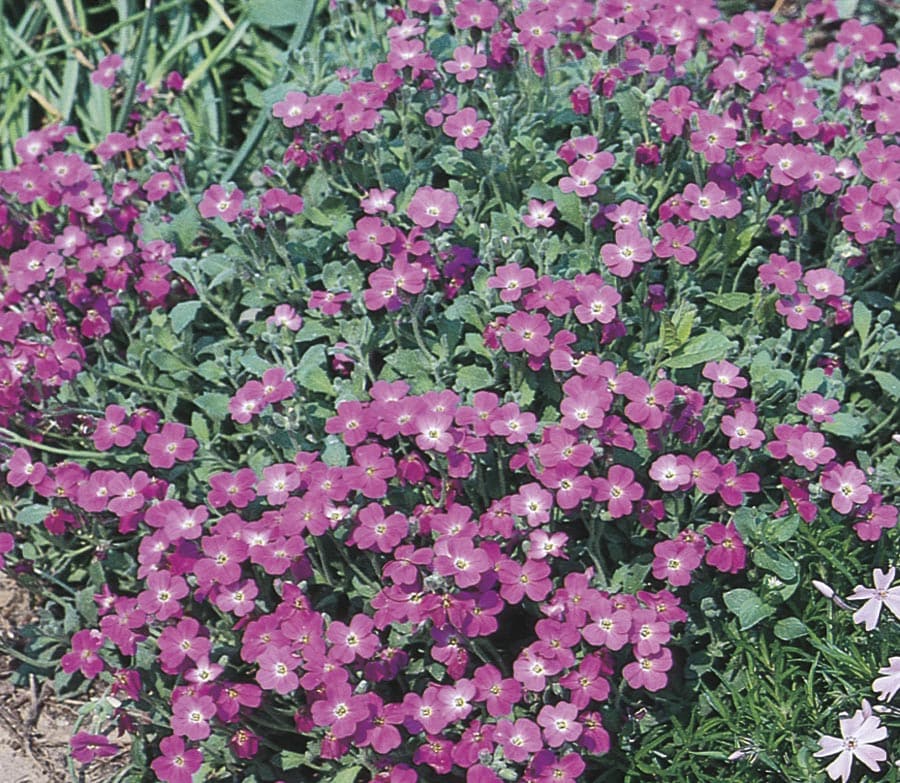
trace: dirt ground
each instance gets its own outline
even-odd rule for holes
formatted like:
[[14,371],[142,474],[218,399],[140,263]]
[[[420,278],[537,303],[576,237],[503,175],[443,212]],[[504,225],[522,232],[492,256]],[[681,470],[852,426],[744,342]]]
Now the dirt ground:
[[[17,664],[13,658],[0,652],[0,783],[76,783],[68,771],[69,738],[76,719],[78,706],[56,698],[48,682],[43,687],[33,680],[28,687],[17,687],[11,680]],[[31,594],[0,571],[0,648],[15,649],[20,640],[19,630],[36,619]],[[102,770],[98,768],[82,779],[86,783],[103,780]]]

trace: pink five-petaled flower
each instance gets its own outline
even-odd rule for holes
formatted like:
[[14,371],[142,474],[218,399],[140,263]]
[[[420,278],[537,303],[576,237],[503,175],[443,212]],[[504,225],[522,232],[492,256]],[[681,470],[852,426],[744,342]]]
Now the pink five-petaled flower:
[[302,662],[300,658],[291,653],[288,648],[275,644],[268,644],[260,655],[256,662],[258,666],[256,680],[263,689],[272,690],[282,695],[290,693],[297,689],[299,685],[299,677],[294,671]]
[[848,514],[852,509],[854,504],[861,504],[867,501],[872,491],[865,483],[865,474],[851,462],[847,462],[843,466],[837,465],[823,473],[821,481],[822,488],[832,494],[831,504],[833,509],[842,514]]
[[837,758],[828,765],[825,772],[834,780],[840,779],[844,783],[849,779],[854,758],[859,760],[872,771],[879,772],[879,763],[887,758],[887,753],[882,749],[871,744],[886,739],[888,733],[886,728],[880,725],[880,718],[871,714],[871,710],[864,701],[864,710],[859,710],[851,717],[840,718],[841,738],[830,736],[822,736],[819,741],[820,749],[812,755],[822,757],[838,754]]
[[419,188],[414,195],[407,208],[407,214],[415,224],[423,228],[428,228],[438,224],[447,225],[453,222],[459,210],[459,203],[456,194],[451,191],[424,186]]
[[875,679],[872,684],[873,689],[879,694],[879,699],[886,701],[892,700],[900,688],[900,657],[894,656],[889,659],[889,665],[880,669],[878,673],[884,676]]
[[713,381],[712,391],[715,397],[725,399],[734,397],[738,389],[744,389],[748,383],[746,379],[740,376],[740,368],[725,360],[717,362],[709,362],[703,367],[702,376]]
[[244,195],[242,191],[236,188],[229,192],[220,185],[212,185],[205,192],[198,206],[199,211],[202,217],[209,219],[220,217],[226,222],[233,222],[240,213],[243,202]]
[[170,422],[163,425],[161,432],[149,436],[144,446],[144,450],[149,456],[150,465],[157,468],[171,468],[177,461],[187,461],[192,459],[199,443],[194,439],[185,437],[186,428],[183,424]]
[[575,308],[575,316],[580,323],[585,324],[596,322],[602,324],[612,323],[617,316],[616,306],[621,300],[621,296],[616,289],[609,285],[593,286],[589,285],[579,289],[578,296],[579,303]]
[[880,616],[882,605],[886,606],[894,616],[900,619],[900,585],[891,587],[896,571],[892,566],[886,573],[879,569],[874,569],[873,574],[874,588],[868,588],[858,585],[848,599],[855,601],[865,601],[862,607],[855,612],[853,616],[854,623],[865,624],[866,631],[872,631],[877,626]]
[[691,469],[692,463],[690,459],[685,459],[683,455],[666,454],[657,458],[652,464],[648,475],[657,482],[662,490],[668,492],[689,487],[692,481]]
[[452,60],[445,61],[443,65],[446,72],[455,75],[456,80],[461,83],[476,80],[479,70],[487,64],[487,56],[477,52],[470,46],[458,46],[454,51]]
[[153,760],[150,765],[159,780],[165,783],[192,783],[194,774],[201,767],[204,757],[199,749],[186,749],[183,737],[171,735],[165,738],[160,743],[160,750],[162,754]]
[[665,687],[667,680],[666,672],[671,669],[673,661],[671,651],[665,647],[661,647],[656,653],[642,656],[638,655],[636,660],[628,664],[623,668],[622,672],[629,685],[635,689],[642,687],[649,691],[658,691]]
[[214,508],[222,508],[230,503],[236,508],[244,508],[257,496],[254,488],[257,478],[253,470],[249,468],[241,468],[236,473],[222,472],[213,475],[209,478],[210,490],[207,496],[207,502]]

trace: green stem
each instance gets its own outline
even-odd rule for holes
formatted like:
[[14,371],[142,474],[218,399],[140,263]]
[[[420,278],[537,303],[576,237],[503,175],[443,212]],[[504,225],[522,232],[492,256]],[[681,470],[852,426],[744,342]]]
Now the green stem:
[[72,450],[49,446],[45,444],[28,439],[0,426],[0,437],[10,440],[21,445],[61,456],[77,457],[96,460],[107,460],[109,455],[99,452],[76,450]]
[[155,14],[154,4],[156,0],[145,0],[145,12],[137,48],[124,99],[116,119],[114,129],[120,132],[124,130],[135,95],[149,41],[149,37]]

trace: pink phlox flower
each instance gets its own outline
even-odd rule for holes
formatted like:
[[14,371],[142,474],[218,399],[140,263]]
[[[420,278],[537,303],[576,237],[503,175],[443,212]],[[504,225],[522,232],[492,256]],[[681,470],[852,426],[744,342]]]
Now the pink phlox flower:
[[122,56],[117,53],[112,53],[103,58],[97,65],[96,69],[91,74],[91,82],[106,89],[110,89],[114,86],[117,72],[120,70],[124,63]]
[[738,474],[737,464],[733,461],[720,466],[719,472],[720,478],[720,485],[717,490],[720,498],[728,505],[734,507],[741,505],[744,499],[744,494],[759,492],[760,488],[760,482],[758,474],[751,472]]
[[105,639],[103,633],[95,629],[83,629],[74,634],[71,641],[71,651],[63,655],[60,664],[63,671],[70,674],[79,671],[87,679],[93,679],[105,669],[104,662],[97,653],[103,647]]
[[879,763],[887,759],[886,751],[872,744],[885,739],[888,735],[887,728],[881,725],[880,719],[872,714],[868,704],[864,702],[864,710],[859,710],[850,717],[842,717],[840,721],[841,737],[824,736],[819,739],[820,749],[813,754],[816,758],[838,754],[836,759],[826,767],[826,773],[834,780],[841,779],[842,783],[847,783],[850,777],[853,761],[857,759],[874,772],[878,772],[880,768]]
[[811,416],[814,422],[821,423],[832,422],[833,418],[832,414],[836,413],[840,408],[840,404],[837,399],[825,398],[817,393],[812,392],[806,394],[798,400],[797,407],[798,410]]
[[810,322],[817,322],[821,320],[823,314],[821,309],[813,303],[812,298],[805,294],[796,294],[787,299],[779,299],[775,304],[776,311],[785,317],[787,325],[793,330],[804,330]]
[[109,450],[112,446],[123,447],[130,445],[136,437],[135,429],[126,423],[127,411],[121,406],[113,404],[106,407],[104,418],[98,421],[92,439],[96,448],[101,451]]
[[528,718],[520,718],[514,721],[507,719],[502,719],[497,723],[494,734],[494,739],[502,748],[505,758],[513,762],[525,762],[530,755],[540,750],[542,746],[541,733],[539,726]]
[[797,281],[801,279],[802,269],[800,264],[789,260],[784,256],[774,253],[769,256],[769,262],[761,265],[758,270],[758,276],[764,287],[775,286],[779,293],[789,296],[794,294],[797,290]]
[[601,248],[601,258],[611,273],[618,277],[629,277],[632,273],[636,264],[643,264],[652,258],[652,246],[650,240],[643,235],[638,227],[632,226],[616,230],[615,235],[615,243],[604,244]]
[[900,619],[900,585],[891,588],[897,570],[892,566],[886,573],[879,569],[874,569],[873,574],[874,589],[861,586],[856,587],[853,594],[848,596],[848,600],[866,602],[853,615],[854,622],[865,625],[867,631],[873,631],[879,622],[882,605],[886,606],[896,618]]
[[900,688],[900,657],[894,656],[889,659],[889,665],[880,669],[879,672],[882,676],[874,680],[872,684],[873,689],[879,694],[879,699],[886,701],[892,700]]
[[638,501],[643,497],[644,491],[642,485],[635,480],[634,472],[626,466],[612,465],[609,470],[606,478],[598,477],[593,480],[593,498],[599,502],[607,502],[610,515],[614,519],[623,517],[631,513],[634,503]]
[[656,228],[658,239],[653,247],[653,252],[658,258],[663,259],[674,257],[679,264],[686,265],[691,263],[697,258],[697,253],[689,244],[695,239],[695,234],[691,228],[685,225],[677,226],[670,222],[664,222]]

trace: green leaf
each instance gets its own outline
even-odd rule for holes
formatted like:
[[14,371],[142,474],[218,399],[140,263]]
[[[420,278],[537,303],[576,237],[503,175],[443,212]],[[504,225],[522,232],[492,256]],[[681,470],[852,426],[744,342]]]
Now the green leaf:
[[691,339],[679,354],[668,359],[664,363],[672,369],[687,368],[710,361],[724,358],[732,346],[732,342],[723,333],[716,331],[710,331]]
[[811,392],[817,390],[825,381],[826,376],[822,368],[816,367],[805,372],[801,384],[801,392]]
[[729,293],[714,294],[707,297],[707,301],[716,306],[731,311],[737,311],[746,307],[750,302],[752,298],[750,294],[743,292],[733,292]]
[[494,379],[491,373],[482,367],[474,366],[464,366],[457,371],[456,378],[456,387],[460,389],[478,390],[492,386],[494,383]]
[[860,438],[865,432],[865,422],[864,420],[849,413],[843,412],[834,414],[834,421],[822,424],[821,429],[834,435],[851,439]]
[[199,408],[214,421],[220,421],[225,419],[229,414],[229,396],[223,393],[209,392],[198,396],[194,398],[194,404]]
[[299,387],[303,390],[321,393],[332,397],[334,392],[330,378],[324,368],[326,361],[326,354],[324,345],[319,344],[311,346],[305,353],[298,364],[296,375]]
[[779,620],[774,627],[774,633],[778,638],[786,641],[802,637],[808,634],[809,630],[805,624],[797,618],[790,617]]
[[636,87],[630,87],[629,89],[618,91],[613,99],[618,106],[622,117],[626,121],[635,123],[639,122],[644,109],[643,92]]
[[876,370],[870,373],[875,378],[882,390],[894,399],[900,399],[900,379],[890,373]]
[[757,566],[773,573],[783,581],[791,581],[796,577],[797,571],[795,563],[772,547],[768,545],[762,548],[756,549],[753,553],[753,561]]
[[34,504],[25,507],[18,512],[16,516],[16,521],[25,526],[31,526],[39,524],[47,517],[51,510],[49,506],[41,504]]
[[745,588],[739,588],[726,592],[723,596],[726,605],[738,618],[741,630],[746,630],[754,626],[774,612],[774,608],[765,604],[757,594]]
[[249,9],[249,19],[252,24],[263,27],[278,27],[308,23],[315,9],[315,0],[252,0],[248,3]]
[[359,773],[363,768],[361,765],[354,765],[345,768],[333,775],[330,779],[333,783],[355,783],[357,777]]
[[871,312],[861,301],[855,301],[853,307],[853,325],[859,336],[861,343],[865,344],[869,336],[871,325]]
[[194,205],[190,205],[175,215],[170,225],[176,236],[182,249],[186,249],[192,246],[200,231],[200,220],[198,210]]
[[302,766],[306,761],[306,756],[303,754],[287,750],[283,750],[278,755],[278,762],[283,770],[288,771]]
[[210,439],[210,433],[209,428],[204,417],[196,412],[193,412],[191,418],[191,429],[196,437],[203,442],[208,442]]
[[176,304],[170,312],[170,318],[173,330],[176,334],[180,334],[195,318],[202,305],[200,301],[193,300]]

